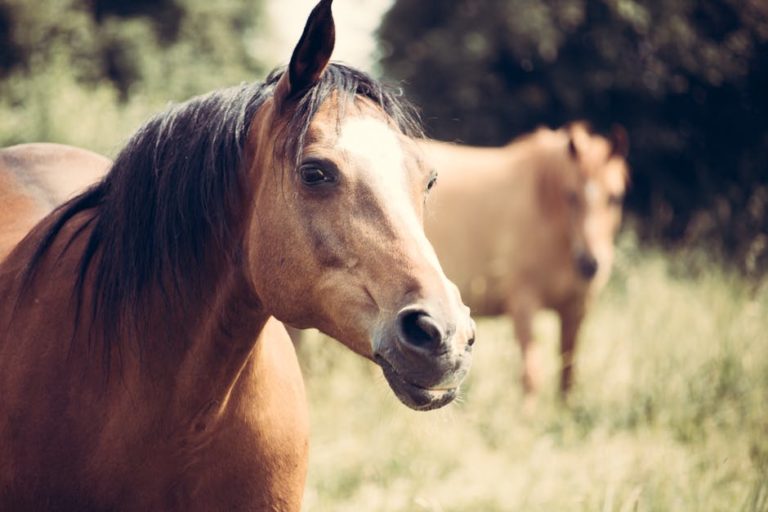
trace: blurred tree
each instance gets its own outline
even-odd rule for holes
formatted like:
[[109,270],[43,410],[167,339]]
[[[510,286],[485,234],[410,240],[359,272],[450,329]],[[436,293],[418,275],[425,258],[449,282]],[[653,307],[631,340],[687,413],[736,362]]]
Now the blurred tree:
[[161,40],[168,42],[175,41],[178,35],[179,23],[184,15],[184,9],[174,0],[90,0],[91,11],[95,20],[100,23],[111,17],[125,18],[138,17],[145,17],[155,25],[154,29]]
[[112,83],[124,101],[133,93],[165,92],[167,96],[179,98],[241,80],[262,70],[250,45],[255,44],[254,33],[261,20],[262,2],[251,0],[222,0],[214,3],[204,0],[35,0],[0,0],[0,78],[15,72],[24,73],[30,79],[36,75],[45,73],[54,62],[68,67],[80,82],[94,85],[106,79]]
[[20,50],[14,40],[12,31],[13,27],[13,13],[9,6],[0,4],[0,50],[0,76],[19,62],[20,58]]
[[94,27],[87,6],[77,0],[41,0],[37,2],[26,2],[22,0],[0,0],[0,10],[7,23],[3,45],[0,49],[0,60],[8,64],[3,67],[4,77],[13,72],[31,73],[44,72],[47,65],[56,60],[66,60],[73,68],[78,69],[80,77],[92,76],[96,68],[93,63],[98,62],[98,50]]
[[261,21],[262,1],[224,0],[213,2],[206,0],[164,0],[160,2],[143,1],[136,3],[124,0],[99,0],[101,10],[94,13],[99,24],[105,72],[118,86],[125,98],[135,84],[145,82],[156,88],[164,88],[164,84],[172,84],[169,91],[170,97],[182,98],[225,85],[257,78],[264,70],[255,57],[256,33]]
[[768,2],[761,0],[533,0],[397,0],[384,20],[379,33],[383,48],[382,66],[387,75],[403,81],[408,94],[422,108],[428,131],[435,137],[477,144],[500,144],[543,123],[554,126],[584,117],[600,130],[621,122],[630,132],[633,184],[627,206],[638,216],[642,233],[679,241],[713,239],[753,270],[765,262],[768,251]]
[[37,141],[69,143],[113,155],[127,137],[149,116],[171,101],[180,101],[207,91],[263,77],[265,70],[260,60],[262,0],[54,0],[0,0],[0,145]]

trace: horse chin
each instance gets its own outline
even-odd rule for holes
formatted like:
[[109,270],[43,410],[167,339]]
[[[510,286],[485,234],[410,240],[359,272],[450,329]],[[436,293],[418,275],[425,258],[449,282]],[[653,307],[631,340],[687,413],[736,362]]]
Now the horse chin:
[[429,388],[423,387],[406,379],[394,369],[392,365],[380,355],[376,355],[374,359],[381,368],[385,377],[391,388],[400,401],[407,406],[412,409],[420,411],[427,411],[443,407],[455,399],[458,392],[458,387],[444,388]]

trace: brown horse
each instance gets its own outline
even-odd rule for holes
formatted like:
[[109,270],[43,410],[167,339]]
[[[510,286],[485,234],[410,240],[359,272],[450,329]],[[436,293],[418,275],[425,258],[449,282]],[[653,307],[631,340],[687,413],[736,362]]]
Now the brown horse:
[[4,205],[0,212],[0,262],[10,251],[30,230],[39,221],[66,200],[81,192],[101,178],[111,165],[111,161],[105,157],[89,151],[59,144],[39,143],[35,144],[24,144],[0,149],[0,204]]
[[589,132],[584,123],[575,123],[559,130],[540,129],[499,148],[480,148],[430,141],[422,143],[427,156],[441,175],[427,218],[427,232],[450,279],[455,281],[475,314],[488,315],[509,314],[514,321],[516,337],[522,349],[524,390],[530,396],[540,381],[532,345],[532,317],[539,308],[553,308],[561,318],[561,391],[564,397],[572,385],[573,361],[578,332],[589,300],[606,282],[612,265],[614,238],[620,223],[622,200],[629,174],[625,159],[627,144],[623,130],[617,129],[612,141]]
[[380,365],[394,393],[409,407],[424,410],[450,403],[469,368],[474,327],[455,287],[445,277],[422,229],[424,201],[432,179],[413,139],[419,132],[409,108],[398,97],[365,74],[339,64],[328,64],[335,36],[329,0],[323,0],[314,8],[286,71],[272,73],[266,81],[211,93],[170,108],[145,124],[121,151],[105,179],[46,217],[0,264],[0,510],[202,510],[299,510],[306,472],[308,428],[303,384],[293,348],[278,319],[300,327],[315,326]]

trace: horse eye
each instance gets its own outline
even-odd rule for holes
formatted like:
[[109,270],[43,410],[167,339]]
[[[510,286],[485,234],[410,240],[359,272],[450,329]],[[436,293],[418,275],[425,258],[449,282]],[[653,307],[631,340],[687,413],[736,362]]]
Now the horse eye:
[[427,189],[425,190],[429,191],[435,186],[438,177],[436,173],[433,173],[430,178],[427,185]]
[[610,194],[608,197],[608,204],[611,206],[615,206],[619,207],[622,205],[623,201],[623,196],[620,194]]
[[335,181],[332,173],[315,164],[309,164],[301,167],[300,170],[300,176],[302,183],[308,186],[315,186],[327,183],[331,183]]

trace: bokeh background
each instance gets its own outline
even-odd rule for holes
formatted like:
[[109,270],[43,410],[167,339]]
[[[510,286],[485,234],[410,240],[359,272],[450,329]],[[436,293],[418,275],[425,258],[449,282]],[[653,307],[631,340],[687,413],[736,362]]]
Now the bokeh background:
[[[568,408],[555,401],[556,323],[544,313],[536,323],[549,381],[536,412],[523,415],[518,387],[519,358],[507,320],[482,318],[473,371],[459,403],[429,415],[410,412],[394,399],[376,368],[316,333],[298,349],[308,388],[313,424],[312,455],[305,510],[554,511],[768,511],[768,147],[768,1],[755,0],[335,0],[338,46],[336,56],[399,86],[420,109],[430,136],[480,145],[499,145],[539,125],[556,126],[575,119],[588,119],[598,131],[622,124],[629,133],[632,176],[614,276],[588,315],[577,360],[577,388]],[[259,80],[273,67],[287,62],[313,0],[0,0],[0,146],[40,140],[75,144],[113,156],[141,122],[171,102],[239,82]]]
[[632,186],[626,207],[639,219],[641,234],[689,244],[706,239],[753,271],[765,266],[768,218],[768,2],[761,0],[512,0],[400,1],[389,12],[380,31],[385,52],[383,62],[386,74],[407,81],[409,93],[424,110],[428,124],[439,138],[456,138],[476,144],[499,144],[542,123],[556,126],[578,117],[590,120],[596,128],[606,130],[615,122],[626,127],[631,140]]

